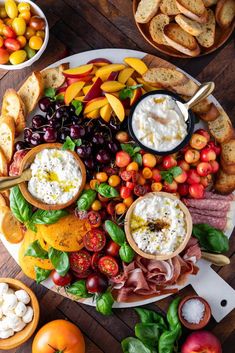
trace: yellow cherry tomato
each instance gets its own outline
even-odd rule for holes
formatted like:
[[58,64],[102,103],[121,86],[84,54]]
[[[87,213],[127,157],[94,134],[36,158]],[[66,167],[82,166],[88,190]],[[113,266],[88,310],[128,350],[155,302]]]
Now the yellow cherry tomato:
[[25,19],[17,17],[19,18],[15,18],[12,23],[12,27],[17,35],[19,36],[24,35],[24,34],[26,30],[26,24]]
[[9,60],[12,65],[17,65],[23,63],[26,59],[27,55],[25,51],[23,50],[18,50],[14,52],[10,55]]
[[21,12],[26,11],[24,10],[30,11],[30,4],[26,3],[27,2],[23,2],[18,4],[18,8],[19,12]]
[[36,32],[36,36],[38,36],[42,38],[43,40],[45,37],[45,31],[40,30]]
[[7,13],[6,12],[5,7],[0,7],[0,18],[6,18],[7,17]]
[[134,200],[132,196],[129,197],[123,200],[123,202],[127,207],[131,207],[130,206],[133,202]]
[[144,169],[143,167],[142,174],[145,179],[151,179],[153,174],[151,169],[149,167],[145,167]]
[[137,182],[138,184],[143,186],[144,184],[145,186],[146,180],[141,174],[138,178]]
[[30,27],[27,27],[26,29],[25,36],[28,41],[33,35],[34,37],[36,33],[35,30]]
[[17,39],[20,44],[21,48],[24,48],[27,42],[26,38],[23,36],[21,35],[17,37]]
[[9,18],[5,18],[7,19],[4,19],[4,22],[6,25],[11,27],[13,22],[13,19]]
[[108,176],[107,173],[103,172],[98,172],[96,175],[96,179],[100,181],[101,182],[106,182],[108,180]]
[[18,15],[18,9],[16,4],[14,0],[8,0],[6,1],[5,2],[5,9],[7,14],[9,18],[13,19],[17,17]]
[[3,38],[0,36],[0,48],[3,46],[4,42]]
[[99,211],[102,207],[102,205],[100,201],[99,200],[95,200],[92,204],[91,207],[93,211]]
[[116,203],[115,210],[116,214],[119,215],[120,215],[126,212],[127,208],[127,206],[123,203],[118,203],[117,205]]
[[138,171],[139,167],[139,166],[137,162],[131,162],[131,163],[127,165],[126,170],[129,171]]
[[114,175],[110,176],[108,180],[108,184],[113,187],[115,187],[119,185],[121,181],[120,177],[117,175]]
[[4,23],[0,23],[0,35],[3,35],[3,29],[5,26],[5,24]]
[[20,12],[19,17],[24,19],[27,24],[30,20],[31,16],[31,12],[27,10]]
[[38,50],[42,47],[43,43],[43,39],[40,37],[36,36],[32,36],[29,40],[29,46],[31,49]]
[[95,190],[97,185],[101,184],[100,183],[97,179],[92,179],[90,182],[90,188],[93,190]]
[[156,165],[157,161],[155,156],[153,154],[147,153],[145,154],[144,154],[142,158],[143,160],[143,164],[145,167],[149,167],[152,168]]
[[151,189],[153,192],[157,192],[161,191],[163,186],[161,182],[156,182],[151,185]]

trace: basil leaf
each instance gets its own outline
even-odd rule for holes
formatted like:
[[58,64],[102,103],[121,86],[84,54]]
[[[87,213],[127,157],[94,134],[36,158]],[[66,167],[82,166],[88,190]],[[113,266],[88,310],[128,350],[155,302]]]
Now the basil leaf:
[[48,255],[47,251],[44,250],[41,246],[38,240],[37,240],[30,244],[25,253],[24,256],[30,256],[42,259],[48,259]]
[[181,173],[182,175],[182,170],[179,166],[175,166],[171,168],[170,167],[169,172],[174,176],[172,177],[176,177],[180,175]]
[[56,223],[59,219],[69,214],[68,213],[66,210],[52,210],[50,211],[38,209],[36,212],[34,212],[30,220],[30,223],[35,224],[52,224]]
[[127,87],[125,88],[124,88],[120,91],[119,96],[119,98],[122,100],[124,100],[128,98],[132,99],[131,98],[133,97],[134,93],[132,89]]
[[51,270],[46,270],[39,267],[35,266],[36,280],[36,281],[38,284],[42,282],[43,281],[48,278],[51,272]]
[[56,94],[56,90],[53,88],[49,87],[50,88],[46,88],[44,91],[44,96],[51,98],[54,98]]
[[87,211],[91,206],[94,201],[95,201],[96,197],[97,194],[95,190],[87,189],[89,190],[84,190],[82,194],[78,200],[77,202],[77,206],[80,211]]
[[71,104],[75,107],[75,112],[77,116],[79,116],[83,108],[83,105],[81,101],[77,100],[73,100]]
[[162,315],[154,311],[145,309],[143,308],[135,308],[136,313],[137,312],[142,323],[158,323],[162,329],[163,330],[167,330],[167,326],[164,319]]
[[77,297],[78,298],[86,298],[94,296],[88,292],[86,288],[86,281],[84,280],[80,280],[76,282],[75,282],[66,288],[66,290],[68,293],[73,295]]
[[114,302],[114,299],[112,295],[109,291],[105,291],[107,292],[101,294],[97,296],[96,303],[96,310],[100,313],[104,315],[111,315],[112,313],[112,306]]
[[133,148],[135,149],[134,150],[133,149],[134,153],[138,153],[141,149],[141,148],[137,146]]
[[181,335],[182,333],[181,325],[179,322],[173,330],[171,330],[163,332],[159,339],[158,346],[158,352],[161,353],[173,353],[175,344]]
[[180,323],[178,315],[178,309],[179,303],[181,299],[182,298],[178,297],[171,302],[167,312],[167,320],[169,324],[171,330],[172,330]]
[[140,153],[136,153],[133,157],[133,161],[134,161],[140,165],[141,167],[142,163],[142,155]]
[[146,346],[145,346],[143,342],[141,342],[138,338],[130,337],[126,337],[121,343],[122,349],[124,353],[153,353],[153,350],[150,349]]
[[48,252],[49,258],[56,271],[57,271],[60,276],[65,276],[67,273],[70,267],[69,258],[68,254],[65,252],[57,250],[51,247]]
[[107,232],[111,238],[114,242],[121,246],[124,244],[126,239],[124,231],[120,228],[117,224],[110,220],[106,220],[105,223],[105,228]]
[[[134,145],[127,143],[123,143],[125,144],[121,144],[121,146],[122,150],[126,152],[132,157],[135,153],[135,146],[132,146]],[[137,152],[139,152],[138,150]]]
[[211,226],[207,224],[196,224],[198,225],[193,225],[193,230],[192,232],[193,236],[197,238],[201,247],[206,250],[210,252],[221,253],[225,252],[229,250],[229,241],[228,239],[222,231]]
[[23,223],[27,223],[30,219],[32,215],[32,207],[24,198],[18,186],[16,186],[11,189],[10,196],[10,207],[13,214],[19,222]]
[[106,183],[101,183],[101,184],[97,186],[96,190],[101,196],[109,198],[113,198],[119,196],[119,194],[117,190],[113,187],[109,185]]
[[76,146],[75,142],[68,136],[67,136],[65,141],[62,146],[62,150],[67,150],[74,151]]
[[153,323],[139,323],[135,325],[135,333],[136,337],[140,339],[144,344],[150,348],[152,347],[156,347],[161,333],[161,331],[159,328],[159,324]]
[[173,175],[168,171],[160,171],[160,173],[163,179],[170,184],[173,182]]
[[120,249],[119,250],[119,255],[122,261],[128,263],[132,262],[134,258],[135,254],[134,250],[130,247],[130,245],[125,242],[126,243],[122,244]]
[[56,101],[61,100],[59,101],[64,101],[64,95],[60,94],[56,95],[54,98]]

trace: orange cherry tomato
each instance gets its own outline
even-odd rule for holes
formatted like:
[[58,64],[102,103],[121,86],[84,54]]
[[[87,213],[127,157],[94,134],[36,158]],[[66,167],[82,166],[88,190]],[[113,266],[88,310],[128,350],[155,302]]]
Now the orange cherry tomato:
[[36,36],[38,36],[42,38],[43,40],[45,37],[45,32],[41,30],[42,31],[37,31],[36,34]]
[[16,40],[18,39],[11,38],[7,38],[6,40],[5,38],[4,44],[6,48],[7,49],[12,52],[15,51],[19,50],[21,47],[20,43]]
[[27,42],[26,38],[23,36],[19,36],[18,35],[17,40],[20,44],[21,48],[24,48]]
[[31,12],[29,10],[25,10],[21,12],[20,11],[19,17],[24,19],[26,23],[29,23],[31,16]]
[[0,64],[6,64],[9,60],[9,54],[7,50],[3,48],[0,48]]
[[145,167],[144,169],[143,167],[142,174],[145,179],[151,179],[153,175],[152,171],[149,167]]
[[102,207],[102,205],[100,201],[99,200],[95,200],[92,204],[91,207],[93,211],[99,211]]
[[130,206],[134,201],[133,197],[131,196],[126,198],[123,200],[123,202],[127,207],[131,207]]
[[5,18],[7,17],[7,14],[4,6],[1,6],[0,9],[0,18],[4,19]]
[[147,153],[145,154],[144,154],[142,158],[143,158],[143,164],[145,167],[149,167],[152,168],[156,165],[157,161],[155,156],[153,154]]
[[100,172],[96,173],[96,179],[100,181],[101,182],[106,182],[108,178],[108,177],[107,173],[103,172]]
[[2,34],[7,38],[16,38],[16,34],[14,30],[9,26],[5,25],[2,30]]
[[108,180],[108,184],[113,187],[115,187],[119,185],[121,181],[120,177],[117,175],[114,175],[110,176]]
[[27,27],[26,29],[25,36],[28,41],[33,35],[34,37],[36,33],[34,29],[30,27]]
[[119,215],[120,215],[126,212],[127,208],[128,207],[124,204],[126,203],[118,203],[117,205],[116,203],[115,210],[116,214]]
[[126,170],[129,171],[138,171],[139,167],[139,166],[137,162],[131,162],[131,163],[127,165]]
[[36,36],[32,36],[29,40],[29,46],[31,49],[38,50],[42,47],[43,43],[43,39],[40,37]]
[[21,12],[26,11],[30,11],[30,4],[29,4],[25,2],[21,2],[23,3],[19,3],[18,6],[18,11]]
[[93,190],[97,189],[96,188],[96,186],[100,184],[99,180],[95,179],[92,179],[90,182],[90,188]]

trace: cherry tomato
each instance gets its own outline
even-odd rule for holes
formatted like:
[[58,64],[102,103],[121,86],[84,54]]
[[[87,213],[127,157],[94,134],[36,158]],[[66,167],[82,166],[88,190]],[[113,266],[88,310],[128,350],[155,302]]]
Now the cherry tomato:
[[91,264],[91,256],[86,250],[82,249],[82,250],[75,252],[70,253],[69,255],[70,267],[72,271],[79,274],[86,273],[89,268]]
[[96,211],[91,210],[93,211],[88,212],[87,217],[89,222],[91,226],[92,227],[96,228],[100,226],[101,224],[101,218],[100,214]]
[[7,38],[6,40],[5,38],[4,44],[7,50],[8,49],[10,51],[15,51],[20,50],[21,46],[19,42],[18,43],[17,39],[11,38]]
[[125,199],[131,196],[132,190],[125,186],[122,186],[120,190],[120,196],[124,199]]
[[181,184],[179,184],[177,189],[178,193],[182,196],[184,196],[188,195],[189,189],[189,185],[185,183]]
[[103,275],[95,273],[88,276],[86,280],[86,287],[88,292],[91,293],[102,293],[106,291],[108,287],[108,282],[106,278]]
[[127,152],[123,151],[120,151],[116,153],[116,165],[121,168],[124,167],[125,167],[131,162],[131,158],[129,154]]
[[83,242],[86,249],[90,251],[97,252],[101,251],[104,247],[106,243],[106,237],[104,231],[100,229],[93,229],[88,232],[87,232],[83,238]]
[[3,38],[0,36],[0,48],[3,46],[4,42]]
[[186,181],[187,177],[187,174],[183,169],[182,172],[180,175],[174,177],[174,180],[178,183],[184,183]]
[[191,138],[189,143],[191,147],[195,149],[200,150],[206,146],[208,141],[206,137],[200,134],[194,133]]
[[98,263],[100,258],[104,256],[104,253],[102,252],[96,252],[94,253],[93,254],[91,260],[91,266],[94,271],[98,271]]
[[26,10],[30,11],[30,4],[29,4],[25,2],[22,2],[18,4],[18,8],[19,12],[25,11]]
[[134,194],[139,197],[142,196],[144,196],[145,195],[147,191],[145,186],[141,185],[136,185],[134,188]]
[[116,134],[115,138],[121,143],[125,143],[128,142],[130,138],[128,133],[124,131],[120,131]]
[[210,174],[204,177],[201,177],[200,183],[206,188],[207,187],[212,183],[212,175]]
[[200,157],[200,152],[198,150],[192,149],[188,149],[186,152],[184,157],[186,162],[190,164],[195,163],[198,161],[199,161]]
[[27,27],[26,29],[25,36],[28,41],[31,37],[35,36],[36,33],[34,29],[30,27]]
[[19,15],[19,18],[23,18],[27,24],[28,23],[29,23],[31,16],[31,12],[28,10],[23,10],[25,11],[21,11]]
[[148,167],[144,167],[142,171],[142,174],[145,179],[151,179],[153,174],[151,169]]
[[136,171],[137,172],[139,168],[139,166],[137,162],[131,162],[131,163],[127,165],[126,170],[129,171]]
[[14,19],[16,16],[17,18],[18,13],[18,9],[16,4],[15,1],[11,0],[6,0],[5,3],[5,9],[7,14],[9,18]]
[[110,240],[106,248],[106,254],[110,256],[117,257],[119,256],[119,252],[120,246],[116,243],[114,241]]
[[116,260],[116,259],[112,258],[114,257],[108,256],[103,256],[99,261],[98,266],[100,271],[104,274],[110,277],[116,276],[118,274],[119,270],[118,264]]
[[115,187],[119,185],[121,181],[120,177],[117,175],[111,175],[108,180],[108,184],[113,187]]
[[14,52],[10,55],[9,60],[12,65],[17,65],[24,62],[26,60],[27,56],[27,55],[25,50],[18,50]]
[[123,203],[127,206],[125,207],[130,207],[130,206],[134,201],[133,197],[131,196],[123,200]]
[[9,54],[7,50],[3,48],[0,48],[0,64],[6,64],[9,60]]
[[42,47],[43,43],[43,39],[40,37],[36,36],[32,36],[29,40],[29,46],[31,49],[38,50]]
[[52,273],[52,279],[55,284],[59,286],[63,286],[63,287],[68,285],[70,284],[72,280],[72,276],[69,272],[64,276],[60,276],[57,271],[54,270]]
[[26,23],[24,19],[22,18],[15,18],[12,23],[12,27],[17,35],[17,36],[24,35],[24,34],[26,30]]
[[203,149],[202,148],[200,155],[200,157],[201,161],[206,162],[208,162],[216,159],[216,154],[214,150],[211,148],[207,147]]
[[7,17],[7,13],[6,12],[5,7],[1,6],[3,7],[0,7],[0,18],[3,19]]
[[146,167],[152,168],[155,167],[155,166],[157,162],[156,158],[153,154],[147,153],[145,153],[142,158],[143,166]]
[[177,163],[177,165],[182,169],[187,172],[190,168],[190,166],[186,161],[181,159],[182,160],[178,160]]
[[42,18],[38,16],[32,16],[30,20],[29,25],[30,27],[37,31],[45,29],[45,20]]
[[132,176],[132,172],[130,171],[125,170],[121,172],[120,175],[120,176],[123,181],[127,181],[131,180]]
[[136,184],[130,181],[127,181],[126,183],[126,187],[130,189],[131,190],[133,190]]
[[5,25],[2,30],[2,34],[7,38],[16,38],[16,34],[14,30],[9,26]]
[[178,185],[176,182],[176,181],[173,180],[173,182],[171,184],[165,181],[164,182],[163,186],[164,190],[164,191],[172,193],[177,191]]
[[155,182],[151,184],[151,190],[154,192],[158,192],[162,190],[163,186],[161,182]]
[[117,215],[121,215],[125,213],[127,209],[127,206],[123,203],[117,203],[115,207],[115,212]]
[[[98,200],[96,200],[92,203],[91,207],[93,211],[97,211],[101,210],[102,206],[101,202]],[[89,219],[89,213],[88,215],[88,221]]]
[[110,201],[107,206],[107,211],[109,215],[113,216],[115,213],[115,207],[117,203],[114,201]]
[[200,177],[196,170],[197,169],[190,169],[188,173],[187,182],[189,184],[193,184],[200,183]]
[[16,38],[19,43],[20,43],[20,47],[23,48],[26,46],[27,41],[25,37],[23,36],[19,36]]
[[215,160],[213,160],[208,163],[210,164],[212,169],[211,173],[217,173],[217,172],[219,169],[219,163]]
[[161,173],[160,175],[160,170],[159,170],[155,168],[152,170],[152,179],[156,182],[160,182],[162,178]]
[[45,37],[45,32],[43,31],[37,31],[36,34],[36,36],[38,36],[42,38],[43,40]]
[[207,142],[211,141],[210,140],[210,134],[204,129],[199,129],[194,132],[197,134],[199,134],[203,136],[207,139]]
[[212,148],[215,152],[217,156],[220,155],[221,151],[221,147],[220,146],[215,144],[215,142],[211,141],[209,143],[208,141],[207,147]]
[[101,182],[106,182],[108,179],[108,177],[107,173],[103,172],[100,172],[96,173],[96,179],[100,181]]
[[132,174],[131,179],[133,183],[136,183],[139,177],[139,173],[138,173],[135,171],[131,171]]
[[203,198],[204,194],[204,188],[202,184],[193,184],[189,186],[189,192],[190,196],[194,198],[199,199]]
[[201,176],[206,176],[212,172],[212,165],[211,167],[210,163],[206,162],[200,162],[197,166],[197,173]]
[[176,158],[175,160],[172,156],[168,155],[170,156],[164,156],[162,161],[162,165],[164,169],[169,169],[177,165],[177,163]]
[[89,268],[85,271],[81,272],[77,272],[73,271],[73,275],[77,278],[80,279],[84,279],[88,277],[92,272],[91,268]]
[[141,175],[139,175],[137,181],[138,184],[142,186],[146,184],[146,179]]

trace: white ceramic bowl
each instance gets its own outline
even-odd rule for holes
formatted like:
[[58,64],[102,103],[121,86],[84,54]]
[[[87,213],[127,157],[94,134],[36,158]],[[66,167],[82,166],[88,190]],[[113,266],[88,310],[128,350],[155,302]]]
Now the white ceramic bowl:
[[[40,7],[33,2],[29,0],[17,0],[16,3],[25,2],[29,3],[33,11],[34,15],[38,15],[44,19],[46,24],[45,29],[45,36],[43,44],[41,48],[36,54],[35,56],[28,60],[22,63],[17,65],[5,64],[0,64],[0,69],[7,70],[18,70],[30,66],[39,59],[45,50],[47,46],[49,39],[49,28],[48,23],[46,17]],[[0,6],[2,6],[5,2],[4,0],[0,0]]]

